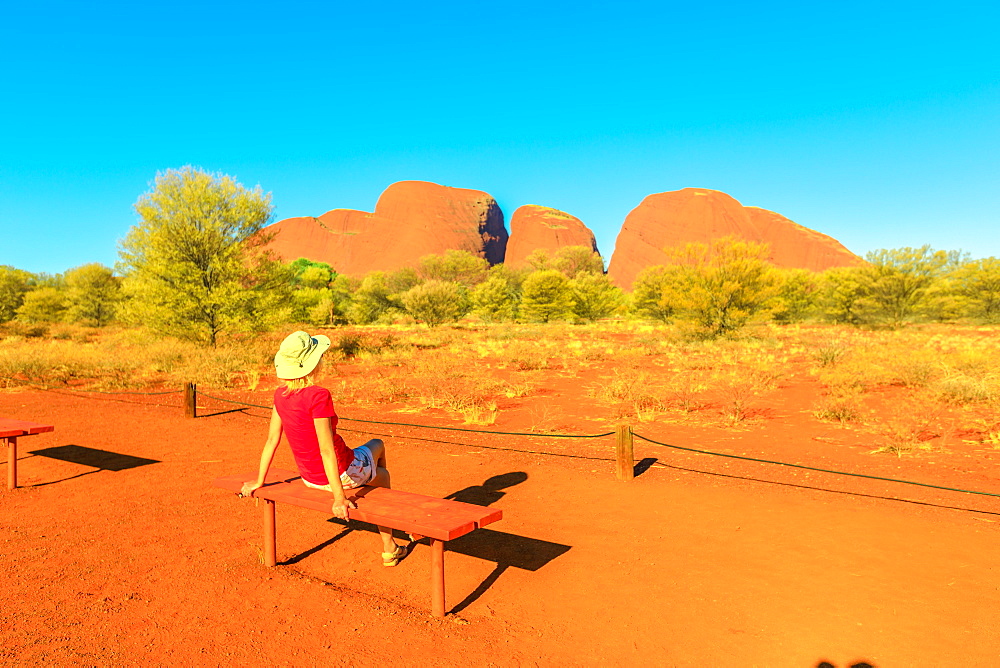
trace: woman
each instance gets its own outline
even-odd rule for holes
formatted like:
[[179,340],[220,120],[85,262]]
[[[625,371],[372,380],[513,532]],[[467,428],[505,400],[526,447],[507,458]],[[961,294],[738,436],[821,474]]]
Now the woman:
[[[345,491],[364,485],[390,487],[390,477],[386,465],[384,443],[377,438],[351,450],[336,431],[338,418],[329,391],[315,383],[322,368],[322,357],[331,344],[330,339],[324,335],[311,336],[303,331],[296,331],[283,341],[274,359],[276,375],[284,384],[275,390],[269,432],[262,452],[257,480],[244,483],[240,495],[249,496],[263,485],[282,434],[286,436],[304,484],[309,487],[331,491],[334,497],[332,512],[335,517],[347,520],[348,508],[356,508],[355,503],[346,497]],[[395,567],[406,554],[408,546],[396,544],[391,530],[380,526],[383,566]]]

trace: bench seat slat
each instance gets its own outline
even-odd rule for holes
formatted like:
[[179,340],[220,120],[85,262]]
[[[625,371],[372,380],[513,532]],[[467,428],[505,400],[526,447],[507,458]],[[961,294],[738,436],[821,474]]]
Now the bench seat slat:
[[[358,508],[349,510],[349,518],[385,526],[409,533],[422,535],[441,540],[451,540],[502,518],[502,510],[395,490],[367,486],[346,492],[348,497],[354,500]],[[255,492],[255,497],[286,503],[330,514],[331,493],[306,487],[295,472],[273,468],[269,473],[264,486]],[[245,481],[255,479],[256,472],[216,479],[213,484],[238,493]]]
[[[0,418],[0,434],[5,434],[9,436],[31,435],[50,432],[54,431],[54,426],[20,420],[4,418]],[[19,431],[13,434],[7,433],[13,430]]]

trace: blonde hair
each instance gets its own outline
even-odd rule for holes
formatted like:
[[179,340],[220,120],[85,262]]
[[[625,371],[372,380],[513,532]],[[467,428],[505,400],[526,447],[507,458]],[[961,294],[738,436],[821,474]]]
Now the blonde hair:
[[299,392],[307,387],[315,385],[315,377],[323,366],[322,359],[317,364],[317,366],[304,377],[293,379],[281,379],[285,386],[284,395],[287,396]]

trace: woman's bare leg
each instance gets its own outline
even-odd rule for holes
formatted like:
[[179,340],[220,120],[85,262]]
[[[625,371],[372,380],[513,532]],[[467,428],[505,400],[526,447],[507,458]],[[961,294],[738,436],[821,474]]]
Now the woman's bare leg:
[[[383,467],[377,467],[375,476],[369,481],[368,485],[379,487],[391,488],[391,483],[389,471]],[[384,553],[392,553],[396,550],[397,546],[393,537],[392,530],[385,527],[377,526],[379,533],[382,540]]]
[[[387,468],[386,459],[386,449],[383,441],[379,439],[371,439],[363,445],[371,451],[377,468]],[[387,487],[389,485],[383,485]]]

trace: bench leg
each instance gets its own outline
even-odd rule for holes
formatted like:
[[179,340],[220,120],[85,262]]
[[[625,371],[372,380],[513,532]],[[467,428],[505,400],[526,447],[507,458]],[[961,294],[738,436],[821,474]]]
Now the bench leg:
[[264,499],[265,504],[264,513],[264,565],[270,567],[276,566],[276,523],[275,512],[276,502],[272,500]]
[[6,442],[8,449],[8,488],[12,490],[17,487],[17,437],[7,437]]
[[444,541],[435,539],[431,539],[430,543],[432,548],[431,563],[432,597],[432,614],[436,617],[445,617],[445,612]]

